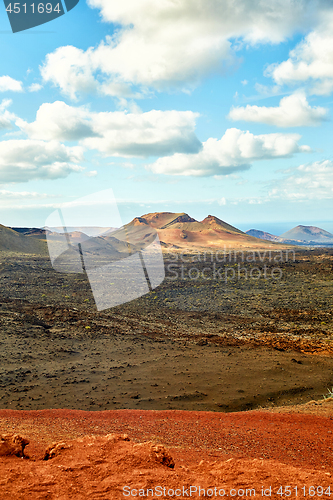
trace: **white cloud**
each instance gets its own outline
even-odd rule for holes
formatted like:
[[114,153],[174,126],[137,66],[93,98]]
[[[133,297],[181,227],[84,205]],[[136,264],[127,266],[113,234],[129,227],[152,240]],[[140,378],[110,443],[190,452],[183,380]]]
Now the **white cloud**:
[[0,104],[0,130],[3,129],[11,129],[12,127],[12,122],[16,119],[16,115],[10,112],[9,112],[7,108],[12,104],[12,100],[8,99],[3,99],[1,103]]
[[[309,1],[277,0],[273,3],[268,0],[260,0],[256,2],[249,0],[237,0],[237,9],[233,0],[226,0],[222,3],[218,0],[196,0],[183,0],[175,2],[171,0],[165,0],[157,3],[153,0],[124,0],[115,4],[107,0],[88,0],[88,5],[100,9],[103,21],[125,25],[135,24],[142,27],[142,32],[149,28],[153,32],[159,30],[159,24],[162,23],[161,29],[177,24],[174,30],[181,26],[193,28],[193,25],[197,26],[199,33],[213,30],[218,33],[221,31],[230,36],[243,36],[248,43],[256,43],[263,41],[280,42],[294,31],[312,23],[317,19],[322,9],[328,4],[324,1]],[[193,34],[190,30],[188,34]]]
[[28,89],[30,93],[31,92],[37,92],[43,88],[41,84],[35,83],[34,83],[30,85]]
[[311,107],[308,102],[304,93],[299,92],[292,95],[282,98],[278,107],[270,107],[251,105],[244,107],[233,107],[228,116],[232,120],[237,121],[241,120],[251,122],[263,123],[280,127],[312,126],[319,125],[325,120],[327,120],[328,110],[322,107]]
[[86,173],[86,176],[89,177],[96,177],[98,173],[95,169],[94,171],[90,171]]
[[310,81],[311,87],[311,93],[319,95],[329,95],[333,90],[333,14],[329,13],[326,17],[324,22],[315,30],[306,36],[304,40],[297,45],[295,49],[291,51],[289,59],[279,64],[275,64],[268,67],[265,74],[272,77],[279,85],[285,84],[292,85]]
[[22,192],[16,192],[5,190],[0,190],[0,203],[9,199],[10,200],[17,200],[21,201],[24,199],[40,199],[45,198],[43,199],[49,198],[56,197],[55,195],[45,194],[47,193],[30,192],[26,191]]
[[167,89],[171,86],[192,88],[200,78],[213,72],[221,73],[235,61],[234,41],[236,50],[240,43],[252,45],[263,43],[279,43],[296,32],[313,27],[317,24],[324,8],[328,3],[324,0],[275,0],[261,0],[257,2],[250,0],[238,0],[236,9],[234,0],[177,0],[124,0],[120,2],[111,2],[107,0],[89,0],[88,5],[100,9],[103,20],[122,27],[112,37],[108,37],[96,47],[83,51],[73,46],[61,47],[47,56],[41,71],[44,81],[51,82],[73,99],[78,93],[98,90],[103,93],[131,97],[130,85],[137,85],[141,87],[152,87],[159,90]]
[[36,115],[36,122],[28,123],[18,119],[16,123],[31,139],[50,140],[81,140],[82,145],[90,149],[95,149],[106,155],[115,156],[151,156],[170,155],[176,152],[190,153],[199,151],[202,145],[195,134],[195,120],[198,115],[190,111],[158,111],[154,110],[144,113],[127,113],[123,111],[94,113],[83,107],[75,107],[69,106],[63,102],[58,101],[53,103],[44,103],[39,109]]
[[249,132],[245,132],[234,128],[227,130],[221,140],[210,138],[203,145],[203,149],[197,154],[176,154],[170,157],[161,158],[152,164],[147,166],[147,169],[160,174],[195,176],[225,175],[250,168],[250,163],[256,160],[291,157],[294,153],[311,151],[308,146],[299,146],[297,142],[301,136],[297,134],[284,134],[280,133],[255,136]]
[[133,169],[135,168],[135,164],[128,162],[123,162],[121,164],[120,162],[120,166],[123,168],[128,169]]
[[91,58],[92,48],[85,52],[82,50],[72,46],[66,46],[56,49],[54,52],[47,55],[44,65],[40,68],[42,77],[45,82],[51,82],[55,85],[59,86],[64,93],[74,99],[76,98],[76,93],[87,92],[93,92],[98,88],[93,75],[93,66]]
[[54,141],[48,143],[40,141],[30,140],[10,140],[0,142],[0,182],[25,182],[34,179],[54,179],[66,177],[72,172],[78,172],[84,169],[77,164],[83,159],[81,147],[67,147]]
[[138,114],[128,114],[121,112],[107,113],[99,113],[93,116],[93,129],[97,136],[87,138],[82,141],[83,145],[91,149],[96,149],[106,155],[127,156],[140,156],[140,157],[169,155],[176,152],[188,153],[197,152],[201,149],[201,144],[194,132],[196,114],[192,112],[164,111],[153,110],[146,113]]
[[281,180],[276,181],[269,193],[269,198],[281,198],[298,201],[306,201],[312,199],[322,200],[325,199],[332,199],[333,193],[333,161],[329,160],[318,161],[308,164],[301,165],[291,171],[286,171],[287,175]]
[[279,95],[281,95],[281,87],[277,85],[271,86],[272,87],[257,83],[256,81],[255,86],[255,90],[262,96],[269,97]]
[[77,140],[94,135],[91,122],[91,116],[88,110],[84,107],[73,107],[68,105],[61,101],[57,101],[53,103],[45,103],[41,105],[36,114],[36,122],[28,123],[21,119],[16,120],[16,125],[28,135],[31,139],[44,140],[64,140],[68,141]]
[[10,99],[3,99],[0,104],[0,112],[3,112],[11,105],[13,101]]
[[0,79],[0,92],[12,91],[15,92],[21,92],[23,91],[22,82],[14,79],[8,76],[1,76]]

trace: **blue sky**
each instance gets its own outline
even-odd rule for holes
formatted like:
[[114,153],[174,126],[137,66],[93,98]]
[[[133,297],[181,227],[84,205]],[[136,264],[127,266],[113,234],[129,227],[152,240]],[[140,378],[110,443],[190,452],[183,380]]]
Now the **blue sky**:
[[[0,64],[0,223],[13,226],[43,226],[48,215],[62,204],[104,189],[113,188],[124,224],[136,216],[155,211],[185,211],[199,220],[211,213],[243,229],[258,228],[279,234],[299,223],[319,226],[333,232],[332,201],[333,181],[332,130],[333,76],[333,6],[324,0],[237,1],[237,10],[232,0],[164,0],[123,0],[120,4],[111,0],[80,0],[78,6],[65,15],[37,28],[12,34],[4,6],[0,6],[0,36],[2,52]],[[96,225],[111,225],[103,212],[96,219]]]

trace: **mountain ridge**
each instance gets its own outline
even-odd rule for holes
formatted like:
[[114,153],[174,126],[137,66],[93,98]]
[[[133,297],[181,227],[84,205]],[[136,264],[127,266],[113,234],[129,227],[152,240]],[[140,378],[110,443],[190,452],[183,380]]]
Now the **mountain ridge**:
[[[263,246],[271,246],[272,244],[251,236],[213,215],[209,215],[201,221],[195,219],[185,212],[152,212],[135,218],[123,227],[130,237],[134,234],[135,228],[139,227],[142,235],[146,234],[148,238],[149,228],[156,230],[163,248],[175,248],[192,250],[199,249],[220,249],[226,247],[260,248]],[[115,237],[119,236],[116,230]]]
[[[218,250],[225,248],[258,249],[267,247],[276,249],[297,244],[304,244],[290,238],[286,239],[266,232],[253,229],[244,232],[221,219],[211,214],[199,221],[184,212],[151,212],[134,218],[119,229],[107,228],[105,233],[102,228],[89,228],[93,234],[98,229],[100,233],[95,244],[99,247],[104,241],[106,248],[110,245],[121,252],[125,251],[124,245],[130,244],[132,248],[131,252],[139,250],[154,241],[157,232],[162,248],[171,249],[198,251],[205,249]],[[17,251],[21,245],[23,249],[34,246],[27,242],[38,239],[42,245],[46,237],[46,233],[50,228],[15,228],[7,230],[13,232],[7,234],[7,240],[11,234],[12,245],[9,241],[5,245],[0,241],[0,249],[8,250],[13,248]],[[325,240],[333,243],[333,235],[313,226],[298,226],[289,231],[306,231],[310,239],[315,236],[324,234]],[[83,226],[79,228],[70,227],[75,231],[68,233],[71,240],[74,244],[89,239],[87,235],[81,232]],[[16,241],[12,239],[16,229]],[[89,242],[84,245],[88,248]]]
[[320,228],[316,226],[312,226],[298,225],[284,233],[279,236],[273,235],[269,233],[254,229],[246,230],[246,234],[268,241],[280,242],[281,243],[298,245],[325,244],[333,245],[333,234]]
[[287,239],[306,241],[331,242],[333,245],[333,234],[318,227],[314,226],[309,226],[299,225],[280,235],[280,238]]

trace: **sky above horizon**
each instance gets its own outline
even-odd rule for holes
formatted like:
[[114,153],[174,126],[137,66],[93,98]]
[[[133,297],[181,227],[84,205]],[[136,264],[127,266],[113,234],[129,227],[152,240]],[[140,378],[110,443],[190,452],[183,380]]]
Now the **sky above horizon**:
[[[326,0],[258,0],[121,0],[80,0],[79,4],[67,14],[37,28],[12,34],[3,3],[0,7],[1,60],[0,65],[0,223],[11,226],[43,226],[47,218],[56,208],[102,190],[112,188],[124,224],[136,216],[158,211],[186,212],[200,221],[210,213],[242,229],[256,228],[280,234],[297,224],[317,225],[332,232],[333,157],[332,152],[333,56],[333,5]],[[94,225],[113,225],[102,210]]]

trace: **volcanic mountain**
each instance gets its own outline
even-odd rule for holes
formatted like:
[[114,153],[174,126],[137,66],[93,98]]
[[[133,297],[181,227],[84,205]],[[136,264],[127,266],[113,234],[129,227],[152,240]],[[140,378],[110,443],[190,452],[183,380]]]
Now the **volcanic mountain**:
[[[247,234],[214,216],[209,215],[201,221],[196,220],[185,213],[157,212],[143,215],[134,219],[122,229],[130,235],[141,229],[141,234],[151,235],[151,228],[156,229],[163,247],[174,248],[182,248],[192,250],[206,248],[221,249],[225,246],[229,248],[236,248],[240,247],[249,248],[261,248],[267,246],[272,246],[271,242],[258,239]],[[111,234],[117,238],[121,236],[116,232]]]
[[280,239],[287,240],[295,240],[305,242],[326,243],[333,244],[333,234],[330,233],[320,228],[313,226],[307,226],[299,225],[281,235],[280,234]]
[[253,229],[251,229],[245,232],[245,233],[251,236],[261,239],[269,241],[279,242],[280,240],[279,236],[273,235],[269,233],[259,230]]

